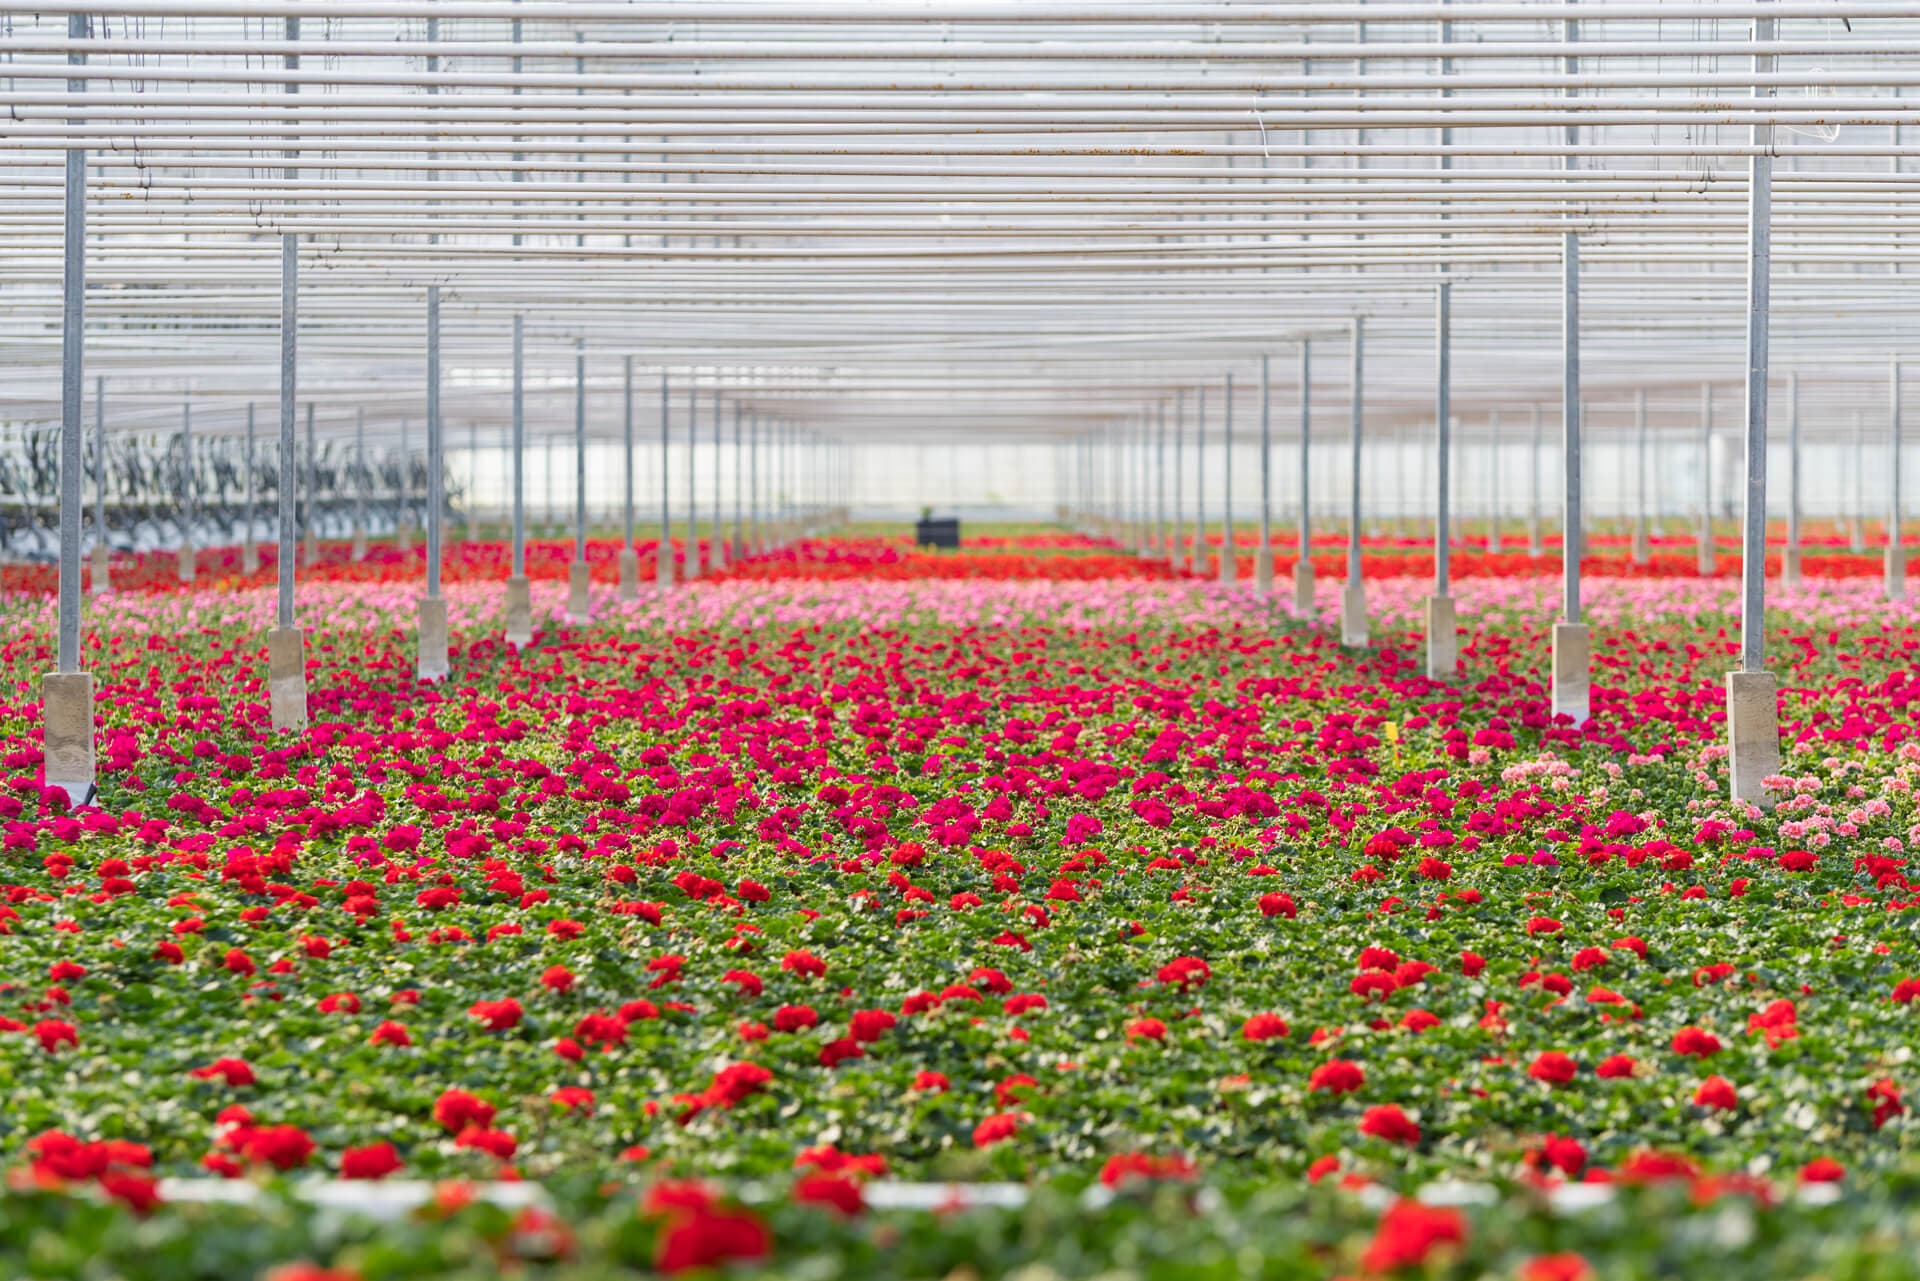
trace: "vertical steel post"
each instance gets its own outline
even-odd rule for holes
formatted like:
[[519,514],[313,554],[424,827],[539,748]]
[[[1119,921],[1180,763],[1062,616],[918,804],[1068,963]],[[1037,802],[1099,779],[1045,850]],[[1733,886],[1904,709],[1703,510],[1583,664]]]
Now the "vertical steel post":
[[1698,535],[1697,569],[1702,576],[1710,575],[1715,571],[1716,555],[1713,538],[1712,495],[1713,391],[1711,384],[1703,383],[1701,388],[1700,487],[1700,509]]
[[735,458],[734,481],[733,530],[732,540],[733,558],[737,561],[745,558],[748,553],[744,539],[744,476],[746,463],[743,436],[743,429],[745,414],[743,401],[736,399],[734,409],[734,442]]
[[1185,555],[1184,538],[1183,462],[1185,427],[1185,388],[1176,388],[1172,446],[1171,501],[1169,513],[1171,535],[1165,555],[1169,566],[1175,573],[1183,571]]
[[427,434],[426,587],[427,598],[437,599],[441,596],[442,514],[443,426],[441,416],[440,287],[436,284],[427,287],[427,373],[426,394]]
[[1167,460],[1167,406],[1164,398],[1158,402],[1154,460],[1153,517],[1158,549],[1163,552],[1171,551],[1171,532],[1168,523],[1167,484],[1168,475]]
[[1436,289],[1436,350],[1435,405],[1437,431],[1435,461],[1435,567],[1434,596],[1443,598],[1449,595],[1450,583],[1451,396],[1450,391],[1450,317],[1451,285],[1443,280]]
[[1542,532],[1541,490],[1541,472],[1543,437],[1543,417],[1541,407],[1537,402],[1530,406],[1529,485],[1528,527],[1529,531],[1529,555],[1536,560],[1544,555]]
[[623,404],[623,485],[622,542],[619,557],[619,596],[622,601],[637,601],[639,590],[635,503],[635,439],[633,357],[629,354],[623,357],[622,374]]
[[[354,503],[352,559],[358,561],[364,558],[366,550],[366,501],[368,480],[365,452],[365,419],[364,408],[357,408],[355,423],[354,486]],[[251,429],[251,407],[248,421]]]
[[[95,382],[95,400],[96,422],[94,457],[94,500],[95,504],[93,558],[91,590],[96,593],[106,590],[109,584],[109,533],[106,520],[105,497],[108,472],[106,430],[104,407],[104,376],[97,376]],[[249,405],[249,423],[253,409]],[[251,506],[251,496],[249,492],[249,511]]]
[[[1765,556],[1766,550],[1770,271],[1770,231],[1773,125],[1752,124],[1749,160],[1745,432],[1746,482],[1743,517],[1740,670],[1726,674],[1731,798],[1769,809],[1774,799],[1763,781],[1780,770],[1777,677],[1765,670]],[[1759,81],[1774,69],[1773,55],[1761,53],[1753,57],[1755,103],[1772,95],[1771,87]],[[1775,37],[1773,18],[1754,18],[1753,43],[1762,48]]]
[[661,587],[671,586],[676,578],[675,558],[672,545],[670,502],[670,374],[663,367],[660,377],[660,508],[658,542],[656,553],[656,584]]
[[305,564],[311,569],[318,561],[318,495],[317,448],[315,426],[315,406],[313,401],[308,400],[305,409],[306,446],[305,465],[304,553]]
[[1310,515],[1310,477],[1312,453],[1311,425],[1312,417],[1311,392],[1311,340],[1302,339],[1299,350],[1299,414],[1297,542],[1296,553],[1301,561],[1307,561],[1310,555],[1311,540]]
[[1648,482],[1649,458],[1649,427],[1646,391],[1640,387],[1635,394],[1636,455],[1635,460],[1636,504],[1632,540],[1632,557],[1635,563],[1644,564],[1650,559],[1648,527],[1649,523]]
[[1255,559],[1255,594],[1265,597],[1271,590],[1272,556],[1271,541],[1271,479],[1272,475],[1270,409],[1270,355],[1263,353],[1260,359],[1260,435],[1259,458],[1260,495],[1259,536]]
[[1503,424],[1501,412],[1495,409],[1489,415],[1488,467],[1489,487],[1488,498],[1489,530],[1487,545],[1489,554],[1499,554],[1503,551],[1502,525],[1501,479],[1503,456]]
[[1786,542],[1783,552],[1782,577],[1787,584],[1799,584],[1802,575],[1801,522],[1802,477],[1802,431],[1798,372],[1789,373],[1788,395],[1789,399],[1789,485]]
[[1365,596],[1361,557],[1364,438],[1364,319],[1357,316],[1351,321],[1349,382],[1350,402],[1349,432],[1350,439],[1347,549],[1341,608],[1341,644],[1350,647],[1364,647],[1369,641],[1369,623]]
[[1233,490],[1234,462],[1234,386],[1233,375],[1230,369],[1225,375],[1224,386],[1222,440],[1223,466],[1222,539],[1219,576],[1221,581],[1229,583],[1237,581],[1237,566],[1235,562]]
[[525,547],[526,532],[525,509],[525,462],[526,428],[524,400],[524,316],[516,314],[513,320],[512,345],[511,459],[511,577],[526,578]]
[[699,396],[697,380],[690,377],[687,396],[687,430],[685,542],[682,558],[684,580],[693,580],[701,575],[701,557],[698,542],[696,496],[697,437]]
[[[276,494],[278,510],[276,538],[276,627],[268,633],[270,719],[274,729],[284,732],[303,730],[308,724],[304,634],[295,621],[295,550],[297,538],[295,417],[297,400],[298,243],[296,234],[284,233],[281,239],[281,365]],[[300,40],[300,24],[297,16],[284,19],[284,36],[290,44]],[[286,53],[283,65],[289,72],[299,67],[299,54]],[[288,165],[282,173],[290,188],[298,179],[298,168]],[[290,80],[285,92],[296,96],[299,84]],[[292,160],[299,153],[289,149],[285,156]]]
[[248,575],[258,571],[256,539],[256,480],[255,476],[257,447],[256,406],[250,401],[247,406],[244,454],[243,503],[243,569]]
[[716,386],[713,395],[713,433],[712,437],[713,495],[709,563],[715,571],[726,569],[728,563],[727,542],[723,520],[723,472],[721,461],[723,434],[722,390]]
[[1850,548],[1855,552],[1865,551],[1865,511],[1864,492],[1866,457],[1866,432],[1864,415],[1859,409],[1852,413],[1853,439],[1852,480],[1853,497],[1850,527]]
[[1889,364],[1889,471],[1887,533],[1885,560],[1885,595],[1889,601],[1901,601],[1905,594],[1904,546],[1902,540],[1903,489],[1902,462],[1902,363],[1896,359]]
[[191,412],[191,392],[183,396],[180,436],[180,455],[176,480],[179,488],[181,542],[178,551],[178,576],[182,582],[193,582],[197,559],[193,531],[195,518],[195,477],[193,463]]
[[1194,489],[1195,507],[1192,542],[1187,562],[1188,571],[1197,575],[1205,575],[1210,569],[1206,552],[1205,469],[1206,388],[1204,382],[1197,390],[1194,457],[1195,485]]
[[574,562],[580,564],[585,564],[587,537],[586,496],[586,386],[584,348],[584,340],[576,337],[575,456],[575,549]]
[[[62,298],[62,425],[59,448],[59,539],[56,665],[42,680],[44,784],[64,791],[70,804],[78,806],[93,800],[96,759],[93,718],[94,692],[92,675],[80,670],[81,548],[84,391],[85,255],[86,154],[83,148],[71,147],[65,151]],[[68,38],[78,41],[89,36],[87,17],[74,13],[68,17]],[[84,78],[68,78],[68,93],[77,97],[87,92]],[[85,54],[77,51],[68,54],[69,66],[84,66]]]

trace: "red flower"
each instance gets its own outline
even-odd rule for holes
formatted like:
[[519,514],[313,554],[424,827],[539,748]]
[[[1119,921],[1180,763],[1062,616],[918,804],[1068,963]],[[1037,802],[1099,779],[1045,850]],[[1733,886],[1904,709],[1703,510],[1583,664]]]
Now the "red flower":
[[1259,910],[1264,917],[1284,916],[1289,919],[1296,919],[1297,909],[1291,896],[1283,892],[1271,892],[1260,896],[1258,903]]
[[259,1128],[250,1128],[243,1132],[240,1153],[251,1162],[269,1164],[282,1171],[298,1168],[306,1163],[315,1150],[315,1145],[309,1136],[297,1126],[283,1124]]
[[583,1087],[568,1086],[555,1089],[549,1096],[550,1101],[557,1107],[565,1111],[579,1110],[585,1114],[592,1114],[595,1102],[595,1096],[592,1091]]
[[1191,1160],[1180,1154],[1161,1156],[1138,1153],[1117,1154],[1109,1158],[1102,1168],[1099,1181],[1107,1187],[1117,1187],[1129,1181],[1187,1181],[1197,1177],[1198,1169]]
[[805,977],[822,978],[827,970],[827,963],[807,950],[795,950],[787,953],[783,958],[781,964],[782,970]]
[[520,1022],[523,1011],[517,1000],[510,997],[497,1000],[475,1002],[469,1009],[469,1014],[480,1021],[486,1031],[501,1031],[513,1028]]
[[1528,1068],[1528,1076],[1553,1086],[1565,1085],[1574,1080],[1578,1073],[1578,1065],[1569,1055],[1558,1051],[1547,1051],[1538,1055]]
[[412,1044],[408,1029],[402,1024],[393,1020],[383,1020],[369,1037],[369,1045],[389,1045],[403,1048]]
[[365,1147],[347,1148],[341,1153],[340,1166],[341,1178],[353,1180],[379,1180],[403,1168],[403,1163],[393,1145],[383,1141]]
[[540,981],[543,986],[557,993],[563,993],[569,990],[575,982],[575,975],[565,965],[554,965],[544,970]]
[[199,1080],[220,1080],[233,1089],[254,1085],[256,1077],[251,1066],[243,1060],[236,1058],[221,1058],[208,1065],[191,1070],[189,1075]]
[[1014,1114],[1000,1113],[988,1117],[976,1125],[972,1137],[975,1148],[985,1148],[1017,1136],[1019,1119]]
[[792,1193],[796,1202],[827,1206],[847,1217],[857,1217],[865,1208],[864,1198],[859,1182],[845,1175],[829,1173],[814,1173],[803,1176],[795,1182]]
[[[879,1041],[884,1033],[897,1025],[897,1017],[889,1011],[878,1009],[855,1011],[849,1022],[849,1032],[854,1040],[869,1043]],[[1041,998],[1041,1008],[1044,1008],[1044,998]]]
[[489,1127],[497,1113],[494,1105],[466,1091],[456,1088],[449,1088],[443,1092],[434,1105],[433,1116],[448,1132],[456,1134],[470,1127]]
[[32,1033],[46,1053],[54,1054],[62,1044],[78,1049],[79,1044],[78,1028],[71,1023],[58,1020],[43,1020],[34,1025]]
[[791,1033],[813,1027],[819,1022],[819,1017],[811,1007],[803,1005],[783,1005],[774,1014],[773,1027],[780,1032]]
[[1416,1201],[1404,1199],[1395,1203],[1382,1217],[1363,1257],[1363,1266],[1368,1272],[1385,1273],[1422,1266],[1434,1251],[1443,1247],[1464,1245],[1466,1238],[1466,1220],[1458,1210],[1447,1208],[1430,1208]]
[[1162,1043],[1167,1033],[1167,1026],[1162,1020],[1155,1018],[1144,1018],[1131,1021],[1125,1026],[1125,1037],[1131,1043],[1146,1040]]
[[915,1091],[938,1093],[948,1092],[951,1088],[950,1080],[945,1074],[930,1070],[921,1070],[917,1074],[911,1088]]
[[1883,1078],[1877,1081],[1866,1090],[1866,1098],[1873,1106],[1873,1124],[1877,1130],[1894,1116],[1902,1114],[1906,1111],[1897,1085],[1890,1079]]
[[1592,1281],[1596,1274],[1585,1258],[1577,1253],[1569,1252],[1535,1257],[1522,1266],[1518,1281]]
[[1607,1058],[1596,1066],[1596,1076],[1603,1079],[1621,1079],[1633,1077],[1638,1063],[1630,1056],[1623,1054],[1617,1054]]
[[1737,1093],[1732,1083],[1722,1076],[1714,1075],[1707,1078],[1698,1088],[1692,1100],[1696,1106],[1722,1110],[1734,1110],[1738,1105]]
[[1410,1146],[1417,1144],[1421,1136],[1420,1128],[1397,1105],[1387,1104],[1369,1108],[1363,1115],[1359,1125],[1360,1132],[1364,1135]]
[[1275,1013],[1262,1013],[1249,1017],[1242,1026],[1242,1039],[1252,1042],[1262,1042],[1267,1040],[1287,1037],[1290,1033],[1289,1025]]
[[1720,1040],[1711,1033],[1700,1028],[1691,1026],[1680,1029],[1673,1038],[1672,1049],[1677,1054],[1705,1059],[1717,1054],[1722,1048]]
[[1800,1181],[1804,1183],[1823,1183],[1838,1182],[1844,1179],[1846,1174],[1845,1166],[1830,1157],[1819,1157],[1807,1163],[1800,1172]]
[[839,1038],[828,1043],[821,1048],[818,1058],[821,1065],[830,1069],[838,1067],[842,1062],[865,1057],[865,1052],[859,1043],[851,1038]]
[[745,1211],[701,1208],[685,1211],[671,1217],[655,1241],[654,1268],[669,1275],[695,1269],[714,1268],[736,1260],[764,1259],[771,1250],[771,1236],[758,1218]]
[[1195,957],[1179,957],[1160,968],[1156,975],[1161,984],[1189,989],[1203,987],[1211,979],[1211,968],[1205,960]]
[[1308,1084],[1309,1092],[1325,1091],[1337,1095],[1358,1091],[1366,1083],[1363,1069],[1350,1061],[1334,1059],[1316,1067],[1310,1075]]

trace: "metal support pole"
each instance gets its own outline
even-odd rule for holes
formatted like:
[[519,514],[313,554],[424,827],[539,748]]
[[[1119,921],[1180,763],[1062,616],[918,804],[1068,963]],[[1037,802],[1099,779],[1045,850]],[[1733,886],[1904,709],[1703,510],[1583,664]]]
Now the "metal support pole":
[[635,441],[633,359],[630,354],[623,357],[623,508],[622,543],[619,555],[619,598],[626,602],[637,600],[639,591],[635,504]]
[[1197,390],[1194,459],[1195,482],[1194,486],[1195,506],[1192,543],[1187,561],[1187,571],[1196,575],[1205,575],[1211,568],[1206,550],[1205,469],[1206,388],[1203,383]]
[[[93,731],[93,676],[80,670],[80,615],[82,599],[81,545],[84,391],[85,255],[86,155],[82,148],[70,148],[65,152],[62,301],[62,426],[59,449],[59,544],[56,667],[42,678],[44,785],[62,790],[73,806],[93,800],[96,758]],[[68,18],[68,38],[78,41],[89,36],[87,17],[75,13]],[[68,93],[77,96],[86,92],[85,79],[68,78]],[[85,54],[77,51],[67,55],[70,66],[84,66]]]
[[1636,502],[1632,539],[1632,559],[1635,564],[1645,564],[1650,560],[1648,483],[1649,457],[1649,430],[1646,392],[1644,388],[1635,390],[1635,411],[1636,448],[1635,463]]
[[663,588],[671,586],[677,577],[671,530],[669,457],[670,449],[670,376],[664,368],[660,376],[660,509],[658,543],[656,551],[656,585]]
[[354,508],[351,557],[354,562],[363,560],[366,553],[366,502],[368,478],[366,465],[364,409],[356,409],[354,469]]
[[[276,546],[277,624],[268,634],[270,718],[274,729],[284,732],[305,730],[307,719],[304,632],[296,625],[294,607],[296,524],[295,462],[296,458],[295,417],[297,399],[298,237],[290,233],[281,236],[281,361],[277,495],[278,523]],[[290,44],[300,38],[299,18],[284,19],[285,38]],[[285,69],[297,70],[300,56],[291,52],[284,57]],[[298,181],[298,168],[287,166],[282,175],[289,185]],[[298,94],[298,84],[289,80],[288,95]]]
[[[90,590],[96,594],[108,588],[110,580],[109,562],[110,544],[105,512],[105,498],[107,479],[107,448],[104,403],[104,377],[97,375],[95,385],[96,429],[94,455],[94,536]],[[249,405],[249,424],[253,408]],[[252,504],[249,491],[249,510]]]
[[[1765,670],[1765,554],[1766,550],[1770,272],[1770,229],[1773,126],[1753,124],[1749,159],[1745,434],[1746,480],[1743,515],[1740,670],[1726,675],[1731,799],[1770,809],[1774,800],[1763,780],[1780,772],[1776,676]],[[1771,97],[1772,89],[1759,81],[1773,70],[1774,60],[1768,53],[1754,56],[1754,99]],[[1754,44],[1762,47],[1774,39],[1774,19],[1757,16],[1753,28]]]
[[309,569],[318,563],[318,477],[314,403],[310,400],[306,403],[305,424],[306,429],[305,482],[305,518],[302,526],[304,534],[304,562]]
[[1852,483],[1853,493],[1850,527],[1850,549],[1857,553],[1866,550],[1864,492],[1866,457],[1866,434],[1864,413],[1856,409],[1852,415],[1853,437]]
[[440,390],[441,374],[440,343],[440,287],[430,284],[427,295],[427,382],[426,389],[427,441],[427,509],[425,514],[426,550],[426,593],[429,598],[440,598],[442,585],[443,437]]
[[1711,384],[1702,384],[1701,391],[1700,486],[1700,508],[1698,538],[1697,569],[1701,576],[1713,575],[1716,567],[1716,555],[1713,538],[1712,497],[1713,390]]
[[1582,413],[1584,408],[1580,396],[1581,373],[1579,339],[1579,243],[1576,235],[1563,235],[1562,319],[1563,359],[1562,415],[1563,425],[1563,606],[1561,622],[1578,623],[1581,619],[1581,589],[1580,566],[1584,550]]
[[246,431],[243,461],[244,466],[243,489],[243,572],[250,575],[258,571],[259,565],[256,537],[256,460],[257,450],[256,405],[249,401],[246,416]]
[[1436,358],[1435,407],[1437,431],[1435,457],[1435,567],[1434,596],[1445,598],[1450,592],[1451,407],[1450,400],[1450,283],[1441,282],[1436,290]]
[[1503,552],[1501,496],[1502,451],[1502,415],[1496,409],[1489,416],[1488,441],[1489,487],[1488,500],[1489,530],[1487,544],[1489,555],[1497,555]]
[[1803,450],[1798,372],[1789,374],[1788,396],[1789,400],[1789,486],[1786,541],[1783,551],[1782,578],[1788,585],[1797,585],[1802,578],[1801,517]]
[[1166,551],[1167,564],[1175,573],[1181,572],[1185,567],[1186,549],[1185,545],[1183,487],[1183,463],[1185,424],[1185,388],[1177,388],[1175,395],[1175,404],[1172,446],[1171,499],[1169,512],[1171,537]]
[[1902,363],[1896,359],[1889,364],[1889,500],[1885,562],[1885,595],[1889,601],[1903,601],[1905,594],[1905,561],[1902,537],[1902,461]]
[[587,539],[586,484],[586,376],[583,338],[575,337],[574,486],[574,555],[569,566],[568,616],[572,622],[581,623],[588,621],[590,614],[590,571],[586,558]]
[[685,520],[685,542],[682,558],[684,579],[690,581],[700,576],[702,567],[697,528],[696,489],[697,435],[699,398],[697,383],[690,379],[687,397],[686,509]]
[[1348,520],[1345,578],[1342,595],[1341,622],[1342,645],[1363,648],[1369,641],[1369,625],[1362,569],[1362,512],[1364,440],[1364,320],[1356,316],[1351,323],[1349,388],[1350,396],[1350,416]]
[[748,554],[744,536],[744,478],[746,462],[743,435],[745,414],[743,402],[736,399],[734,409],[734,448],[735,452],[733,530],[732,543],[733,558],[737,561],[745,558]]
[[760,457],[762,445],[761,420],[757,413],[752,415],[748,425],[748,452],[747,457],[748,479],[748,523],[751,553],[756,556],[763,555],[767,550],[762,527],[762,503]]
[[1234,459],[1234,385],[1232,371],[1227,371],[1224,382],[1223,425],[1223,477],[1222,544],[1220,556],[1219,577],[1223,583],[1237,582],[1238,573],[1236,564],[1233,495]]
[[191,393],[183,398],[180,437],[180,453],[176,479],[179,491],[181,539],[177,559],[179,580],[188,584],[194,580],[197,557],[193,533],[195,518],[195,479],[193,461],[191,419]]
[[512,349],[511,459],[511,578],[526,579],[525,545],[526,535],[525,504],[525,462],[526,430],[524,399],[524,316],[517,314],[513,318]]
[[1299,352],[1299,462],[1296,560],[1292,572],[1292,601],[1294,613],[1301,618],[1311,617],[1314,607],[1314,573],[1311,558],[1311,496],[1310,481],[1312,450],[1312,369],[1310,340],[1301,340]]
[[709,560],[711,568],[716,571],[724,570],[728,566],[727,541],[723,519],[723,470],[721,464],[721,453],[723,428],[722,391],[716,387],[713,397],[713,451],[713,498]]
[[1156,532],[1156,545],[1162,553],[1171,551],[1171,532],[1168,522],[1167,481],[1168,477],[1167,458],[1167,405],[1163,398],[1157,405],[1157,425],[1155,439],[1153,502],[1153,521]]
[[1541,474],[1543,435],[1543,417],[1541,407],[1537,402],[1530,406],[1528,538],[1530,558],[1539,559],[1544,555],[1541,506]]
[[1259,449],[1260,503],[1258,544],[1255,556],[1255,594],[1263,598],[1270,594],[1272,576],[1271,509],[1270,355],[1263,353],[1260,359],[1260,444]]
[[1436,494],[1434,533],[1435,557],[1434,592],[1426,599],[1426,674],[1431,679],[1452,680],[1458,676],[1459,657],[1456,612],[1450,593],[1450,471],[1451,451],[1450,322],[1451,284],[1444,279],[1436,286],[1436,342],[1435,399],[1436,430],[1435,467]]

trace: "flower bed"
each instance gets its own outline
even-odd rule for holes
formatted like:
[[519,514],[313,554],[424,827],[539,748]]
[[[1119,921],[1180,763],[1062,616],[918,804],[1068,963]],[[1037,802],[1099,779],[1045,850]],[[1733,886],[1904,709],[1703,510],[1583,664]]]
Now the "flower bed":
[[[695,1196],[645,1212],[596,1190],[691,1177],[829,1204],[864,1177],[1085,1183],[1106,1168],[1242,1190],[1204,1224],[1142,1202],[1089,1217],[1089,1260],[1166,1247],[1168,1264],[1255,1249],[1317,1269],[1364,1268],[1377,1214],[1331,1188],[1712,1175],[1708,1190],[1837,1178],[1875,1198],[1902,1186],[1917,995],[1907,851],[1916,830],[1912,610],[1878,605],[1870,582],[1807,585],[1776,618],[1788,765],[1772,815],[1729,808],[1721,736],[1733,585],[1596,580],[1595,721],[1550,724],[1543,691],[1549,584],[1482,579],[1460,585],[1467,679],[1444,686],[1421,677],[1413,580],[1376,586],[1382,642],[1362,656],[1282,622],[1244,589],[1140,580],[1057,581],[1040,565],[1006,583],[724,580],[562,624],[558,584],[536,586],[537,645],[519,654],[499,641],[499,585],[454,585],[455,677],[437,688],[411,681],[412,590],[397,582],[303,584],[314,729],[288,742],[268,730],[261,641],[272,598],[260,588],[106,598],[87,655],[100,683],[102,807],[73,814],[39,790],[33,675],[49,664],[46,602],[9,598],[0,877],[0,1141],[22,1180],[91,1188],[149,1209],[158,1174],[539,1179],[556,1190],[586,1275],[653,1252],[674,1217],[736,1213]],[[819,1256],[859,1274],[939,1275],[971,1259],[991,1271],[1061,1235],[1051,1195],[990,1222],[847,1225],[816,1204],[767,1211],[782,1268]],[[266,1241],[246,1266],[340,1253],[367,1277],[407,1274],[282,1210],[159,1210],[162,1236]],[[24,1249],[35,1223],[139,1267],[136,1231],[87,1206],[20,1192],[0,1203],[0,1250]],[[1561,1241],[1517,1192],[1510,1212],[1474,1209],[1457,1265],[1508,1276]],[[1751,1214],[1754,1259],[1824,1259],[1839,1210]],[[406,1227],[431,1267],[455,1274],[487,1232]],[[1566,1228],[1569,1249],[1633,1252],[1650,1237]],[[1313,1185],[1298,1226],[1266,1225]]]

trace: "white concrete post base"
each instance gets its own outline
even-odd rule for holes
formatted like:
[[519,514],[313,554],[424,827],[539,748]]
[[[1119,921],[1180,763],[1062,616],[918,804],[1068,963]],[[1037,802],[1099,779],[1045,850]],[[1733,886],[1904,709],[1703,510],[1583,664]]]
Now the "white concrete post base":
[[729,558],[728,554],[729,542],[725,537],[713,541],[710,545],[709,568],[710,572],[720,572],[728,568]]
[[267,635],[269,708],[272,727],[278,732],[301,732],[307,728],[308,717],[304,630],[296,627],[270,629]]
[[103,543],[98,543],[91,550],[91,571],[89,589],[91,593],[98,594],[106,591],[111,587],[110,564],[110,549]]
[[1857,519],[1850,523],[1850,531],[1849,536],[1850,550],[1856,553],[1864,551],[1866,547],[1864,523]]
[[1904,547],[1896,543],[1888,546],[1885,550],[1885,596],[1890,601],[1902,601],[1905,596],[1905,560]]
[[1489,528],[1488,549],[1489,554],[1501,554],[1504,550],[1501,533],[1497,524]]
[[353,562],[358,563],[365,560],[368,547],[367,537],[364,528],[356,527],[352,536],[351,551],[350,555]]
[[1350,648],[1366,648],[1369,643],[1369,620],[1363,579],[1349,578],[1343,585],[1341,596],[1341,615],[1340,619],[1341,645]]
[[94,732],[94,680],[90,672],[66,673],[49,672],[42,677],[44,786],[63,789],[71,806],[86,804],[93,800],[96,772]]
[[196,556],[194,549],[190,546],[182,546],[177,553],[177,569],[179,581],[186,583],[191,583],[195,580]]
[[506,582],[506,607],[505,638],[508,643],[518,647],[530,645],[532,637],[530,598],[530,584],[527,576],[509,576]]
[[1263,546],[1255,550],[1254,565],[1254,583],[1256,595],[1262,598],[1268,597],[1272,594],[1273,576],[1272,551],[1270,547]]
[[676,557],[672,547],[664,547],[656,553],[656,586],[661,589],[667,589],[673,587],[676,581]]
[[412,544],[411,527],[407,522],[403,521],[396,526],[396,541],[398,551],[404,554],[410,552]]
[[569,565],[569,581],[568,614],[570,621],[577,623],[587,623],[590,618],[590,567],[583,561],[576,560]]
[[1795,546],[1789,546],[1783,549],[1782,560],[1782,581],[1788,585],[1799,585],[1803,580],[1803,569],[1802,548]]
[[257,545],[250,539],[242,545],[242,565],[243,573],[250,575],[256,573],[260,568],[260,559]]
[[417,628],[417,679],[436,682],[445,679],[450,673],[447,612],[447,603],[443,597],[424,597],[419,602]]
[[1591,645],[1589,627],[1582,623],[1557,622],[1552,627],[1550,709],[1553,716],[1568,716],[1577,727],[1590,719],[1591,661]]
[[1528,535],[1528,553],[1531,558],[1536,559],[1542,558],[1544,554],[1544,546],[1541,529],[1537,521],[1529,524]]
[[1423,600],[1427,639],[1426,652],[1426,673],[1429,678],[1439,680],[1455,680],[1459,674],[1459,645],[1455,604],[1450,596],[1432,595]]
[[313,568],[318,564],[320,555],[317,537],[310,532],[304,541],[303,554],[303,565],[307,568]]
[[1731,797],[1770,810],[1775,800],[1763,785],[1764,778],[1779,773],[1781,762],[1778,722],[1778,679],[1772,672],[1763,671],[1731,671],[1726,676]]
[[1632,531],[1631,553],[1633,564],[1646,565],[1650,558],[1650,546],[1648,532],[1644,524],[1636,521]]
[[702,572],[699,547],[691,544],[684,549],[682,560],[680,577],[684,581],[691,581],[700,577]]
[[1303,557],[1295,562],[1292,568],[1292,609],[1296,616],[1303,619],[1312,620],[1315,611],[1314,572],[1311,561]]
[[1224,584],[1231,584],[1237,580],[1237,566],[1231,544],[1224,544],[1219,557],[1219,581]]
[[1716,555],[1711,545],[1704,545],[1698,550],[1697,563],[1697,573],[1702,576],[1710,576],[1716,571]]
[[638,600],[639,590],[639,557],[630,545],[623,549],[619,557],[619,578],[618,599],[623,602],[632,602]]

